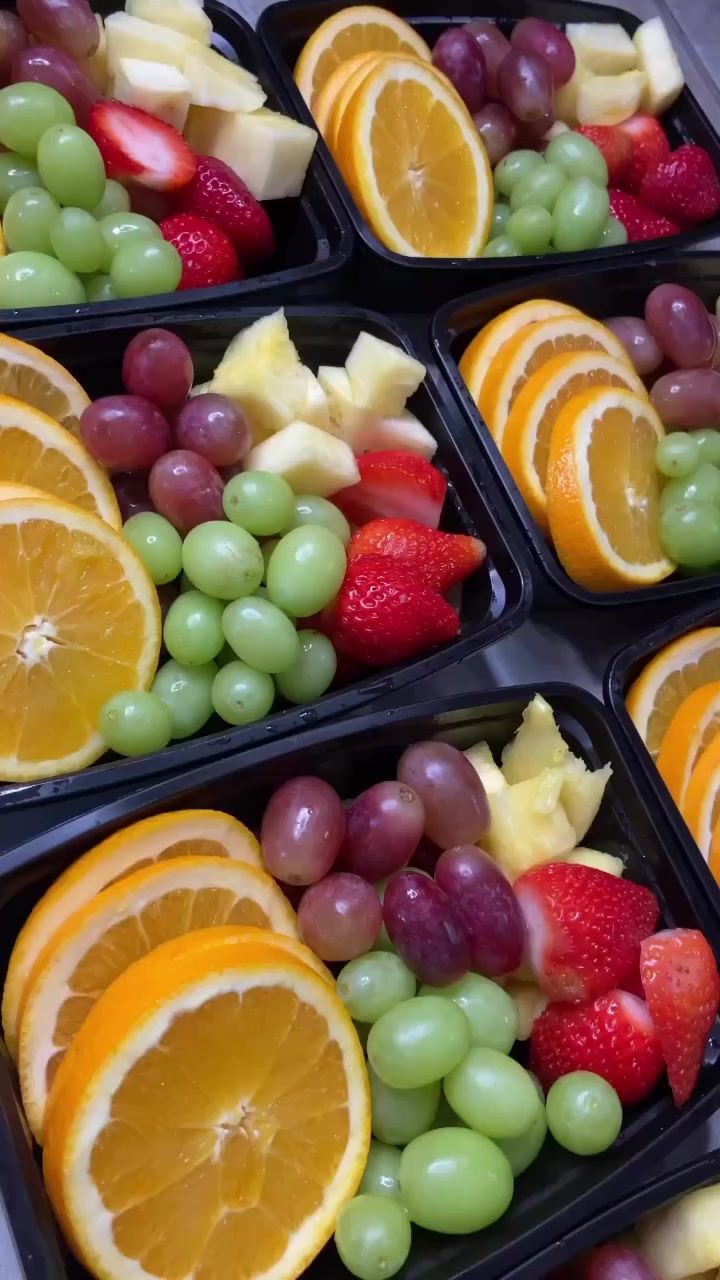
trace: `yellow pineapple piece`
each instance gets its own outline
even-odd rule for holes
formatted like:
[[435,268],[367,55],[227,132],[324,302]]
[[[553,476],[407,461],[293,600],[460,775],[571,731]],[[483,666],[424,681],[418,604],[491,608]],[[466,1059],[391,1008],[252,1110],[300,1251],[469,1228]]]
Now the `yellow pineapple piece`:
[[558,767],[545,769],[535,777],[508,786],[488,796],[491,815],[490,829],[483,841],[483,846],[497,861],[507,876],[512,880],[533,867],[561,859],[576,847],[578,839],[561,800],[562,789],[565,781],[565,769]]
[[563,765],[569,754],[569,749],[558,729],[552,709],[543,697],[537,693],[525,709],[520,727],[511,741],[504,749],[502,755],[502,771],[508,783],[513,784],[533,778],[546,769]]
[[604,793],[612,773],[611,766],[607,765],[596,771],[588,770],[583,761],[570,753],[564,765],[564,779],[561,791],[561,801],[570,821],[576,832],[578,841],[583,839],[599,811]]
[[513,977],[506,982],[504,988],[514,1001],[518,1015],[518,1025],[517,1040],[525,1041],[530,1038],[534,1024],[548,1004],[548,1000],[536,982],[523,980]]
[[577,864],[604,871],[608,874],[620,877],[624,874],[625,867],[621,858],[596,849],[579,846],[563,859],[569,863]]
[[641,1249],[661,1280],[685,1280],[692,1275],[717,1269],[720,1265],[720,1183],[691,1192],[671,1205],[652,1212],[638,1223],[636,1229]]
[[495,762],[490,748],[487,742],[480,742],[473,747],[465,751],[465,755],[479,777],[488,796],[495,794],[507,787],[508,783],[501,770]]

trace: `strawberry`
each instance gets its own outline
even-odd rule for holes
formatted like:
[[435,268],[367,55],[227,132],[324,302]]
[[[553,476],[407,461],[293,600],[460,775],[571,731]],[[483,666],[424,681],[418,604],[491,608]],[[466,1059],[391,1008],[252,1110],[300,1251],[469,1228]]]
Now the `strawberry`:
[[655,117],[643,114],[637,114],[617,126],[617,131],[630,140],[632,152],[630,163],[625,173],[623,182],[618,184],[625,190],[637,195],[644,177],[649,170],[653,169],[670,154],[670,143],[661,125]]
[[639,192],[640,199],[655,212],[670,218],[684,226],[694,226],[709,221],[720,212],[720,180],[708,152],[702,147],[692,143],[680,147],[644,175]]
[[357,462],[361,478],[359,482],[334,494],[333,501],[353,524],[362,525],[378,517],[395,517],[414,520],[431,529],[437,529],[447,488],[447,481],[438,469],[420,456],[400,450],[372,451],[358,457]]
[[576,1005],[551,1003],[534,1023],[531,1039],[530,1066],[546,1091],[558,1078],[575,1071],[590,1071],[599,1075],[615,1088],[623,1105],[637,1103],[648,1096],[660,1078],[664,1063],[659,1038],[646,1004],[636,997],[620,990],[613,990],[594,1000]]
[[655,929],[660,909],[654,894],[643,886],[579,864],[551,863],[532,870],[519,877],[514,886],[528,928],[528,957],[543,990],[551,999],[573,1002],[593,999],[622,984],[625,977],[637,969],[639,945]]
[[275,254],[275,240],[272,224],[266,211],[254,197],[240,177],[223,161],[207,156],[198,156],[195,176],[181,193],[177,206],[178,211],[196,213],[212,222],[226,234],[236,249],[240,261],[245,267],[256,266],[270,259]]
[[322,628],[332,641],[339,654],[372,667],[391,666],[456,637],[460,631],[460,620],[456,612],[425,580],[402,565],[380,555],[359,556],[349,566],[338,596],[323,614]]
[[640,950],[640,971],[647,1002],[658,1033],[674,1100],[679,1107],[691,1097],[701,1068],[709,1035],[716,1018],[720,1001],[720,977],[714,955],[707,941],[698,930],[673,929],[660,932],[642,942]]
[[633,156],[633,146],[629,136],[615,126],[592,125],[580,126],[577,131],[590,140],[601,152],[607,164],[609,185],[624,187],[624,178],[629,171]]
[[186,141],[174,127],[143,110],[114,100],[98,99],[91,108],[87,128],[101,153],[108,176],[121,180],[131,179],[141,185],[162,191],[176,190],[190,182],[196,171],[196,158]]
[[656,239],[678,234],[681,229],[679,225],[667,218],[660,216],[641,202],[637,197],[614,188],[609,188],[611,214],[625,226],[630,243]]
[[164,239],[175,246],[183,262],[183,270],[179,288],[183,290],[221,285],[243,277],[243,272],[239,266],[235,249],[224,232],[205,219],[193,213],[174,214],[162,222],[160,228]]
[[420,575],[437,591],[444,593],[452,586],[461,582],[483,563],[486,553],[485,545],[478,539],[467,535],[448,533],[430,529],[416,521],[393,518],[379,518],[368,523],[354,533],[348,549],[348,559],[351,561],[362,555],[377,554],[396,560]]

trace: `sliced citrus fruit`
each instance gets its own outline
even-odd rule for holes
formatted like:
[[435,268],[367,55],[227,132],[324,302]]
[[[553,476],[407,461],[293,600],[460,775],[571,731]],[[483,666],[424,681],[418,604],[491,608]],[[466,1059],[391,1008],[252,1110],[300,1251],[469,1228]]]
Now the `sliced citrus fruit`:
[[544,320],[568,315],[581,316],[582,312],[563,303],[547,299],[534,299],[515,306],[502,313],[486,324],[475,336],[466,349],[459,363],[459,370],[478,408],[483,383],[491,365],[506,342],[528,326]]
[[31,1130],[42,1141],[46,1096],[63,1055],[101,993],[131,964],[165,940],[199,928],[228,924],[266,928],[297,937],[294,911],[271,877],[254,867],[226,858],[187,856],[141,868],[100,892],[93,900],[72,914],[47,941],[29,976],[21,1001],[18,1065],[25,1110]]
[[691,774],[700,756],[720,732],[720,682],[716,681],[696,689],[681,702],[672,718],[662,741],[657,759],[657,767],[677,805],[682,807]]
[[674,715],[684,700],[695,690],[705,685],[720,681],[720,627],[706,627],[689,632],[665,647],[648,663],[632,685],[626,697],[626,706],[637,730],[652,756],[656,758]]
[[555,356],[530,376],[515,398],[502,437],[502,453],[534,518],[544,533],[549,531],[546,490],[547,471],[552,431],[560,412],[572,397],[594,386],[621,386],[645,398],[646,391],[640,378],[629,364],[601,351],[588,352],[569,352]]
[[328,119],[325,140],[334,156],[337,149],[340,128],[347,108],[356,91],[364,81],[372,68],[379,64],[383,58],[390,55],[380,53],[362,54],[352,61],[356,64],[351,72],[347,75],[334,100]]
[[709,859],[709,868],[716,882],[720,885],[720,823],[717,823],[714,829],[711,843]]
[[157,862],[182,856],[208,856],[227,857],[263,869],[259,842],[245,825],[226,813],[208,809],[189,809],[154,815],[123,828],[96,845],[70,865],[54,882],[36,905],[17,937],[8,966],[2,1000],[2,1026],[7,1047],[14,1060],[17,1054],[19,1011],[28,977],[47,941],[72,914],[92,900],[102,890],[130,873]]
[[96,515],[117,529],[121,528],[122,520],[114,491],[105,471],[97,464],[83,444],[62,426],[44,413],[14,398],[0,395],[0,480],[28,485]]
[[90,401],[82,386],[63,366],[36,347],[3,333],[0,337],[0,394],[14,397],[40,410],[73,432],[78,433],[80,417]]
[[329,123],[338,98],[347,83],[354,77],[354,73],[383,56],[370,51],[357,54],[337,66],[326,81],[313,103],[313,117],[320,133],[327,141]]
[[516,398],[530,376],[555,356],[563,353],[583,351],[601,351],[613,356],[632,367],[625,349],[613,333],[598,321],[580,314],[571,314],[540,321],[522,330],[504,342],[489,368],[481,389],[479,403],[480,410],[493,436],[501,449],[507,420]]
[[361,53],[374,52],[403,53],[412,54],[429,63],[431,58],[430,48],[410,25],[388,10],[371,5],[357,5],[342,9],[324,21],[306,42],[295,66],[294,77],[299,90],[312,111],[317,96],[331,75],[339,65]]
[[44,1170],[49,1194],[65,1233],[79,1257],[98,1280],[174,1280],[181,1276],[210,1277],[238,1276],[245,1280],[295,1280],[331,1236],[339,1213],[361,1181],[370,1141],[370,1104],[366,1069],[357,1033],[336,992],[307,966],[267,945],[239,945],[234,960],[223,943],[215,954],[190,934],[133,965],[99,1000],[59,1070],[50,1108]]
[[0,481],[0,501],[6,501],[17,498],[43,498],[49,496],[45,492],[33,486],[11,482],[4,482]]
[[156,671],[161,639],[161,623],[157,592],[141,560],[123,537],[102,520],[54,498],[20,498],[0,503],[0,700],[0,780],[29,781],[83,768],[101,756],[106,747],[97,729],[99,711],[108,698],[121,690],[148,688]]
[[704,858],[708,861],[714,831],[720,820],[720,735],[717,735],[699,758],[690,777],[682,807],[682,814]]

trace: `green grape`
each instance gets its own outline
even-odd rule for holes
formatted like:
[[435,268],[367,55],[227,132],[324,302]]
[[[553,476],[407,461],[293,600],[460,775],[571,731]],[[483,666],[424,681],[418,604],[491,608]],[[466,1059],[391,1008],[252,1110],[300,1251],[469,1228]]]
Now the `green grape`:
[[205,726],[213,711],[211,693],[213,681],[217,672],[216,662],[211,661],[201,666],[187,667],[172,659],[159,668],[151,690],[160,697],[169,710],[172,721],[172,739],[182,739],[192,736]]
[[545,151],[545,159],[547,163],[558,165],[569,179],[587,178],[601,187],[608,187],[608,170],[606,162],[598,147],[583,135],[573,131],[566,131],[552,138]]
[[272,553],[267,572],[267,585],[270,598],[278,607],[300,619],[314,614],[329,604],[338,592],[346,572],[347,560],[345,549],[339,537],[329,529],[319,525],[304,525],[286,534]]
[[538,152],[530,150],[517,150],[509,153],[497,165],[494,172],[494,182],[497,193],[503,196],[510,197],[517,184],[527,178],[531,172],[543,164],[543,158]]
[[115,300],[116,295],[109,275],[103,274],[98,274],[92,276],[85,281],[85,288],[86,298],[89,303],[97,303]]
[[39,253],[23,251],[9,254],[0,259],[0,309],[39,307],[59,305],[77,305],[85,302],[85,293],[81,281],[53,257]]
[[44,132],[39,142],[37,152],[37,165],[43,182],[52,195],[63,205],[71,205],[89,211],[96,207],[102,197],[106,182],[104,162],[96,144],[89,134],[74,124],[61,124],[52,126]]
[[709,462],[700,462],[690,474],[683,474],[669,481],[663,488],[661,498],[661,510],[663,511],[669,506],[687,502],[711,503],[714,507],[720,505],[720,469]]
[[626,228],[620,220],[610,215],[606,222],[600,237],[599,247],[606,248],[621,246],[628,243],[628,234]]
[[51,195],[41,187],[27,187],[16,192],[10,196],[4,213],[2,226],[8,249],[13,252],[22,251],[30,251],[47,255],[53,255],[52,230],[60,211],[58,205]]
[[260,584],[263,566],[262,556],[259,544],[249,533],[227,521],[208,521],[192,529],[183,542],[182,567],[193,584],[208,595],[224,600],[233,600],[252,594]]
[[596,247],[608,216],[609,200],[607,189],[598,185],[587,177],[578,177],[565,186],[558,197],[553,212],[553,241],[556,249],[561,252],[576,252]]
[[338,1254],[346,1269],[359,1280],[388,1280],[402,1268],[408,1257],[411,1245],[411,1226],[407,1215],[399,1203],[385,1196],[362,1194],[352,1199],[341,1211],[336,1224],[334,1238]]
[[521,256],[521,251],[519,247],[509,235],[501,235],[487,243],[481,255],[484,258],[503,258]]
[[358,1194],[380,1195],[395,1199],[399,1198],[399,1182],[400,1152],[396,1147],[373,1140],[371,1143],[364,1174],[359,1187]]
[[296,632],[299,645],[299,653],[292,665],[285,671],[277,675],[276,683],[279,692],[288,702],[299,705],[316,701],[327,691],[334,679],[337,667],[337,657],[331,641],[321,633],[314,630],[307,629]]
[[177,577],[181,570],[182,540],[176,529],[162,516],[153,512],[143,512],[130,517],[123,526],[123,534],[138,553],[154,582],[158,585],[169,583]]
[[231,725],[247,725],[263,718],[271,711],[275,696],[275,686],[270,675],[257,671],[239,660],[227,664],[219,670],[213,682],[212,697],[214,709],[221,718]]
[[257,471],[247,471],[234,476],[226,485],[223,496],[223,508],[227,518],[257,537],[265,537],[279,533],[288,527],[294,510],[294,494],[289,484],[282,477],[269,472]]
[[417,1088],[399,1089],[386,1085],[369,1065],[369,1076],[371,1096],[371,1121],[373,1135],[379,1140],[389,1144],[402,1146],[430,1128],[435,1118],[441,1095],[441,1083],[437,1081]]
[[508,993],[496,983],[475,973],[469,973],[464,977],[445,988],[421,987],[420,995],[433,994],[450,999],[464,1012],[470,1027],[470,1046],[490,1048],[504,1054],[509,1053],[517,1037],[519,1022],[516,1005]]
[[558,1144],[577,1155],[585,1156],[602,1153],[614,1144],[621,1130],[623,1117],[622,1108],[617,1092],[602,1077],[591,1072],[577,1071],[559,1078],[548,1091],[546,1106],[548,1128]]
[[125,187],[120,183],[112,179],[106,179],[104,191],[99,203],[92,211],[93,216],[97,221],[111,214],[128,212],[130,208],[130,197]]
[[351,528],[345,516],[333,503],[322,497],[315,495],[296,495],[294,499],[294,513],[289,523],[288,530],[310,524],[327,528],[339,538],[346,548],[351,538]]
[[508,1159],[493,1142],[484,1136],[466,1128],[450,1127],[429,1131],[410,1142],[401,1155],[400,1174],[401,1202],[407,1209],[412,1222],[423,1228],[445,1234],[470,1234],[489,1226],[503,1215],[511,1203],[514,1187],[513,1176]]
[[497,201],[494,206],[493,215],[490,231],[490,239],[498,238],[504,233],[508,219],[510,215],[510,206],[505,202],[501,201]]
[[374,1023],[397,1004],[415,996],[417,985],[414,975],[397,955],[377,951],[368,953],[351,961],[343,967],[336,980],[338,994],[353,1019],[368,1023]]
[[692,437],[698,446],[700,462],[707,462],[720,467],[720,431],[709,428],[692,432]]
[[296,631],[292,623],[284,613],[272,603],[256,596],[249,596],[229,603],[223,612],[223,629],[225,638],[238,657],[256,670],[272,674],[286,670],[293,665],[299,655],[300,647]]
[[99,223],[106,247],[105,267],[108,268],[118,249],[130,242],[147,243],[148,240],[161,240],[160,228],[149,218],[137,213],[120,211],[104,216]]
[[75,126],[75,115],[69,103],[55,90],[41,83],[23,82],[7,86],[0,91],[0,142],[5,147],[25,157],[35,157],[41,137],[48,129],[55,126]]
[[267,540],[262,543],[261,550],[263,558],[263,576],[262,580],[265,584],[267,580],[267,571],[270,559],[273,552],[281,539],[276,538]]
[[545,1106],[541,1105],[533,1123],[527,1131],[513,1138],[497,1140],[497,1144],[508,1160],[515,1178],[519,1177],[535,1160],[543,1147],[548,1127]]
[[41,185],[40,176],[35,166],[23,156],[13,152],[0,153],[0,212],[4,212],[8,201],[14,192],[30,187],[37,187]]
[[163,700],[155,692],[135,691],[124,691],[113,696],[105,703],[100,712],[99,731],[108,748],[123,756],[138,756],[163,749],[171,740],[173,727],[171,715]]
[[535,1086],[527,1071],[516,1061],[493,1049],[478,1047],[471,1049],[444,1080],[445,1093],[452,1108],[467,1125],[493,1139],[503,1139],[518,1136],[530,1128],[536,1118],[540,1103]]
[[666,506],[662,512],[660,526],[660,539],[666,555],[677,564],[693,569],[708,569],[720,563],[720,510],[709,502],[689,501]]
[[222,626],[223,606],[219,601],[197,590],[181,594],[172,603],[165,618],[163,633],[164,642],[169,654],[184,666],[202,666],[213,660],[221,650],[225,639]]
[[468,1051],[470,1039],[469,1024],[463,1012],[453,1002],[437,996],[425,996],[410,999],[395,1005],[373,1025],[368,1041],[368,1058],[374,1070],[386,1084],[398,1089],[415,1088],[439,1080],[453,1070]]
[[556,164],[546,163],[531,170],[529,174],[515,185],[511,198],[511,209],[515,210],[527,206],[540,206],[551,212],[561,191],[567,180],[567,174]]
[[50,235],[53,250],[58,258],[69,270],[84,274],[92,274],[99,270],[105,255],[105,246],[100,227],[91,214],[82,209],[66,207],[60,213],[53,224]]
[[656,467],[665,477],[686,477],[697,468],[701,459],[701,452],[696,437],[689,433],[680,431],[670,433],[660,440],[656,449],[655,460]]
[[118,298],[133,297],[175,292],[182,275],[182,259],[173,245],[163,240],[144,241],[132,239],[117,250],[110,265],[110,276]]
[[525,205],[512,213],[507,225],[507,232],[511,239],[516,243],[523,254],[539,254],[545,252],[550,242],[553,230],[553,218],[548,210],[539,206]]

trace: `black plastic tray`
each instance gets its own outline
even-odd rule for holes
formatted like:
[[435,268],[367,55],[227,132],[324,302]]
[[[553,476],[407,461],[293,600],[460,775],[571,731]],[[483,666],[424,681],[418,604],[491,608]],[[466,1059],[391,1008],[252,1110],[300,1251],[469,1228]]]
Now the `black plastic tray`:
[[519,282],[478,292],[447,304],[437,312],[432,321],[432,341],[438,363],[482,446],[485,458],[512,510],[515,521],[533,556],[538,601],[549,606],[569,603],[607,607],[669,605],[675,601],[719,590],[720,573],[693,577],[677,575],[657,586],[628,592],[592,592],[574,582],[563,569],[551,545],[538,528],[490,432],[459,373],[458,362],[475,333],[497,315],[528,299],[547,298],[568,303],[601,320],[620,314],[642,315],[646,296],[658,283],[675,283],[694,289],[713,311],[720,291],[720,257],[714,252],[663,256],[639,263],[594,263],[562,273],[550,272],[533,278],[531,283]]
[[[397,310],[397,288],[416,291],[412,306],[418,310],[437,305],[467,289],[518,277],[552,264],[553,269],[600,260],[609,265],[619,258],[627,264],[639,254],[692,245],[720,232],[720,218],[692,231],[646,245],[637,244],[576,254],[522,256],[515,259],[427,259],[406,257],[385,248],[364,220],[326,144],[320,139],[317,148],[340,195],[358,241],[354,285],[356,300],[376,304],[381,297]],[[506,33],[521,17],[538,16],[562,26],[572,21],[620,23],[632,35],[642,20],[623,9],[572,0],[514,0],[511,5],[498,4],[498,0],[477,0],[462,7],[460,12],[443,15],[441,7],[429,0],[396,0],[391,9],[414,26],[431,47],[444,29],[482,17],[494,18]],[[293,68],[305,41],[323,21],[343,7],[342,0],[284,0],[269,7],[261,15],[257,29],[281,78],[283,94],[294,115],[308,124],[314,121],[293,79]],[[720,137],[689,87],[661,120],[674,147],[690,141],[704,145],[720,172]]]
[[[701,860],[686,849],[638,790],[635,754],[619,739],[602,704],[580,690],[561,684],[515,687],[498,694],[466,694],[358,717],[349,723],[325,725],[275,744],[262,746],[186,772],[89,811],[13,849],[0,858],[0,976],[16,934],[30,907],[52,878],[81,852],[126,824],[155,813],[185,807],[209,806],[231,811],[253,827],[271,793],[283,780],[301,773],[321,774],[346,796],[393,774],[399,754],[410,743],[433,735],[465,747],[485,738],[498,750],[516,729],[526,704],[538,690],[548,699],[573,750],[595,768],[609,761],[614,771],[600,814],[587,837],[588,844],[622,851],[631,876],[650,885],[660,898],[666,923],[702,928],[716,953],[720,954],[720,900],[703,891],[701,864],[697,880],[687,865]],[[452,1238],[418,1232],[404,1280],[450,1280],[471,1275],[496,1280],[524,1264],[526,1280],[542,1275],[541,1256],[563,1236],[591,1220],[636,1188],[649,1164],[655,1165],[720,1105],[720,1073],[709,1064],[702,1072],[695,1095],[686,1108],[676,1110],[664,1083],[643,1106],[627,1110],[622,1135],[611,1152],[591,1160],[580,1160],[549,1142],[542,1159],[518,1181],[513,1208],[491,1229],[475,1236]],[[332,1247],[309,1269],[310,1280],[338,1280],[338,1262]],[[45,1218],[35,1226],[36,1252],[43,1259],[52,1255]],[[32,1239],[34,1223],[22,1218],[15,1233]],[[28,1165],[18,1176],[30,1179]],[[36,1196],[39,1174],[32,1173]]]
[[[468,466],[476,447],[452,401],[445,400],[429,376],[409,404],[440,443],[435,460],[449,479],[443,527],[480,536],[488,548],[487,567],[469,579],[463,590],[461,636],[426,656],[373,674],[308,706],[282,710],[251,726],[233,729],[211,721],[211,732],[135,760],[110,759],[77,773],[33,784],[0,784],[0,811],[101,791],[110,786],[134,787],[156,774],[173,773],[205,759],[276,738],[331,717],[350,714],[367,702],[455,664],[518,627],[529,612],[531,601],[530,573],[522,543],[506,524],[492,479],[480,477],[481,466]],[[92,397],[120,390],[120,366],[125,346],[139,329],[165,323],[184,338],[193,352],[198,383],[209,377],[232,337],[270,309],[246,308],[239,312],[153,314],[134,319],[67,325],[61,335],[56,328],[22,330],[21,338],[39,345],[74,373]],[[382,315],[349,307],[287,307],[290,331],[303,359],[313,368],[322,363],[343,364],[357,333],[365,329],[412,352],[412,345],[402,330]]]
[[[268,202],[267,206],[276,234],[278,253],[259,275],[223,286],[76,306],[0,310],[0,329],[57,321],[68,324],[73,318],[95,320],[117,314],[129,314],[154,309],[238,305],[248,300],[282,300],[291,290],[295,302],[337,297],[341,290],[353,252],[353,235],[346,214],[315,149],[300,197]],[[254,31],[234,9],[218,0],[206,0],[204,7],[214,26],[213,47],[258,77],[267,95],[267,107],[285,110],[278,77]],[[98,0],[93,7],[103,18],[123,7],[117,0]],[[0,8],[15,8],[5,1]]]

